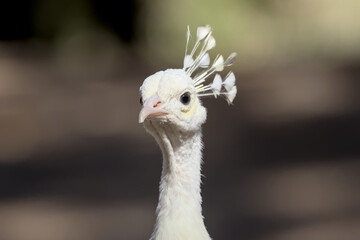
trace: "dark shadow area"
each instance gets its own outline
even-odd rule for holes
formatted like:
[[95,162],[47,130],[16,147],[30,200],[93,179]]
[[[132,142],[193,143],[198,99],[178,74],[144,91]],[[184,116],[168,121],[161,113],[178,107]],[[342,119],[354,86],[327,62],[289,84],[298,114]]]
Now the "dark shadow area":
[[104,204],[121,200],[129,200],[139,198],[150,195],[155,197],[158,187],[158,176],[152,173],[161,171],[161,162],[158,155],[151,156],[145,155],[134,148],[135,144],[124,144],[130,141],[119,136],[109,137],[99,138],[86,138],[81,140],[67,149],[56,150],[48,154],[35,155],[18,163],[1,164],[0,169],[0,187],[2,190],[0,194],[0,199],[5,200],[35,196],[39,197],[44,196],[54,196],[76,202],[79,201],[89,203],[100,203]]

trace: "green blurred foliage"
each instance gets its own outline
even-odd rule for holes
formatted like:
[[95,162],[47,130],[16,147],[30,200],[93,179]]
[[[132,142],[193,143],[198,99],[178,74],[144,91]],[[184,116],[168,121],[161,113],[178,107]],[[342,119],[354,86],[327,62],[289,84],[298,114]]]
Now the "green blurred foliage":
[[154,0],[142,2],[146,5],[146,14],[139,16],[146,27],[145,36],[143,37],[145,46],[140,48],[149,62],[161,62],[165,65],[181,67],[185,41],[186,26],[190,25],[192,35],[196,37],[196,27],[200,25],[209,24],[213,27],[215,37],[218,43],[215,51],[227,55],[233,51],[239,52],[238,65],[245,69],[250,68],[252,69],[269,65],[301,61],[342,61],[360,57],[360,17],[359,13],[360,7],[360,2],[356,0],[339,1],[335,0],[295,0],[291,1],[269,0],[226,0],[222,1],[210,0],[194,1],[190,0],[178,1],[173,0],[165,1]]

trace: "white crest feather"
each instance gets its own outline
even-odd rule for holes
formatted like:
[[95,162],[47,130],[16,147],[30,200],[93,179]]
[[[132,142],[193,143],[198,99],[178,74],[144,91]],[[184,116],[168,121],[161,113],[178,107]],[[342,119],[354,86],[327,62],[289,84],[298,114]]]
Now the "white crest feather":
[[188,24],[187,28],[186,41],[185,55],[187,55],[188,46],[190,38],[190,29]]
[[[237,90],[235,83],[235,75],[230,70],[223,83],[221,76],[217,73],[216,74],[212,83],[210,84],[205,84],[205,81],[214,73],[223,71],[225,67],[231,66],[236,58],[236,53],[232,53],[225,61],[222,55],[218,55],[211,65],[210,57],[208,51],[212,49],[217,45],[215,39],[212,35],[212,29],[208,24],[206,26],[201,26],[197,28],[197,38],[192,50],[188,53],[188,48],[190,41],[190,30],[188,25],[186,37],[186,45],[184,61],[184,69],[187,75],[191,77],[196,70],[197,72],[194,77],[192,77],[194,86],[197,92],[199,97],[206,96],[217,96],[221,95],[225,97],[229,104],[231,104],[236,96]],[[197,69],[204,68],[201,72]],[[223,85],[225,89],[221,89]]]
[[214,71],[222,71],[224,68],[224,60],[222,55],[220,55],[215,61],[213,65],[213,66],[216,70]]
[[234,76],[233,72],[229,72],[225,79],[223,83],[224,87],[227,91],[230,91],[231,89],[235,84],[235,74]]
[[231,53],[227,59],[224,64],[224,66],[231,66],[233,62],[234,62],[237,55],[235,52],[233,53]]
[[214,37],[212,36],[210,36],[206,44],[207,44],[206,47],[206,51],[210,50],[216,46],[216,42]]
[[206,53],[202,58],[200,61],[199,66],[199,67],[204,68],[208,68],[210,63],[210,58],[208,53]]
[[220,75],[218,74],[216,74],[214,78],[213,83],[211,85],[211,89],[213,92],[215,97],[217,97],[220,93],[222,85],[222,80]]
[[197,28],[197,40],[199,41],[205,38],[211,31],[211,27],[208,25],[204,26],[201,26]]
[[226,94],[226,98],[228,102],[228,104],[231,104],[233,101],[237,93],[237,89],[236,86],[233,86],[230,91]]
[[184,59],[184,69],[186,69],[190,67],[194,62],[194,61],[190,55],[186,55]]

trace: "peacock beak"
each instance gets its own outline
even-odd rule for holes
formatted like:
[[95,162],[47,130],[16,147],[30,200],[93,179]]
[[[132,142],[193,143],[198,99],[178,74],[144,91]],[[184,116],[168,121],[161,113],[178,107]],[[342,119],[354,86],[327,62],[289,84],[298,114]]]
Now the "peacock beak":
[[163,109],[163,103],[159,96],[157,95],[153,95],[153,96],[145,100],[145,101],[139,115],[139,123],[143,123],[145,120],[146,119],[154,118],[155,117],[162,116],[168,114],[168,112],[167,111]]

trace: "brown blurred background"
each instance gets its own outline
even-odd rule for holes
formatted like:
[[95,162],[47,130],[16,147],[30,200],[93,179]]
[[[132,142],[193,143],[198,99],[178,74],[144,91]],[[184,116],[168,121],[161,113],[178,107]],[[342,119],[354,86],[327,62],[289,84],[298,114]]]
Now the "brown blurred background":
[[169,1],[52,0],[15,0],[2,2],[0,9],[0,240],[140,240],[149,238],[154,223],[161,167],[161,153],[154,141],[138,123],[139,101],[138,89],[145,77],[159,70],[182,67],[186,27],[189,23],[194,35],[197,26],[207,24],[213,27],[217,45],[211,54],[238,52],[238,58],[233,67],[237,77],[238,95],[230,108],[224,100],[206,99],[204,103],[208,109],[208,120],[204,127],[204,177],[203,193],[205,222],[213,239],[278,240],[351,240],[360,239],[360,43],[360,1],[304,0],[282,1],[277,0]]

